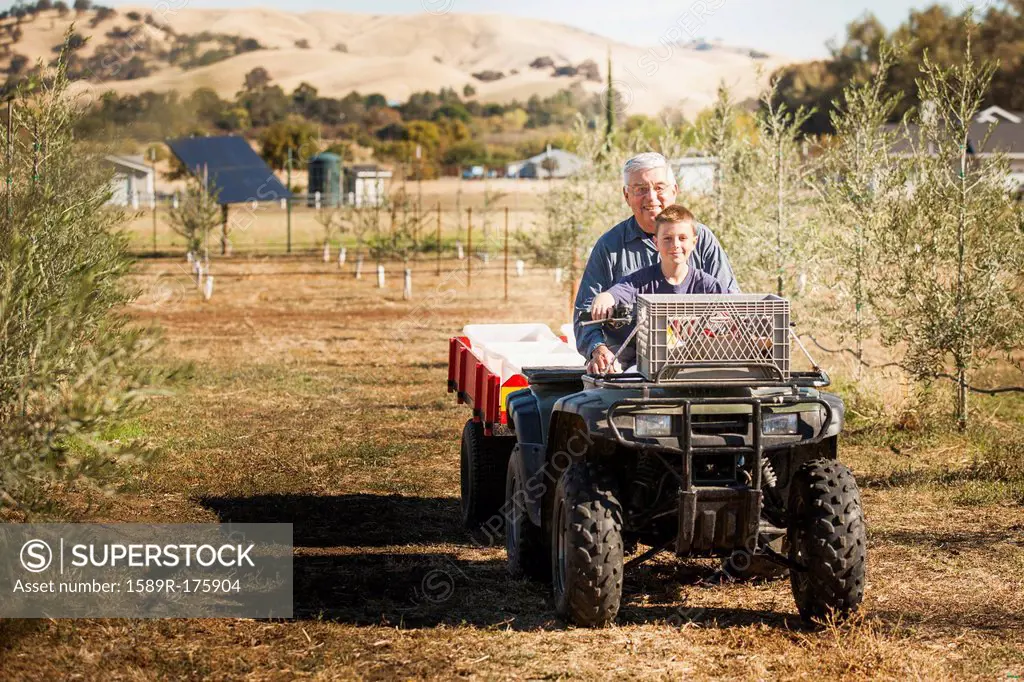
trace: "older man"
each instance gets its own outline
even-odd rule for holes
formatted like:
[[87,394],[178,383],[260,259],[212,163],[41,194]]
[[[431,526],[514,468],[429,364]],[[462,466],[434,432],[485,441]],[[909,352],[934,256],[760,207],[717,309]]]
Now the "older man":
[[[588,372],[599,373],[609,372],[615,354],[608,346],[601,325],[580,326],[579,314],[589,309],[594,298],[624,276],[660,262],[654,241],[656,229],[655,217],[666,207],[674,203],[678,190],[673,172],[665,157],[657,153],[642,153],[628,160],[624,166],[623,175],[624,180],[623,195],[633,215],[613,227],[598,239],[584,271],[575,303],[574,330],[578,351],[589,360]],[[728,258],[717,239],[705,225],[697,223],[697,245],[690,257],[690,265],[715,277],[732,293],[739,292]]]

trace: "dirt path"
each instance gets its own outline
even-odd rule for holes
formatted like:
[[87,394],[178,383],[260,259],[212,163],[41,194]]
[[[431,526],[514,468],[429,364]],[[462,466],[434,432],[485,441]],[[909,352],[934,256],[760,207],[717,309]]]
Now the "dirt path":
[[218,286],[212,302],[201,303],[184,280],[169,262],[144,264],[139,282],[150,293],[134,313],[165,328],[168,362],[194,362],[173,397],[159,400],[140,426],[166,453],[148,474],[98,512],[99,518],[120,521],[280,521],[294,523],[296,619],[285,622],[207,620],[6,622],[0,625],[0,668],[5,679],[127,679],[172,678],[321,679],[437,677],[552,678],[946,679],[956,677],[1017,680],[1024,670],[1024,507],[1004,501],[964,503],[963,489],[939,485],[893,485],[893,472],[928,465],[930,453],[898,454],[862,443],[845,448],[843,456],[861,480],[869,526],[870,573],[863,618],[851,625],[810,631],[799,622],[787,583],[707,585],[714,564],[663,559],[627,577],[625,603],[617,626],[598,631],[567,628],[556,619],[545,587],[506,578],[503,550],[474,543],[458,522],[458,435],[468,412],[445,393],[446,338],[469,321],[530,320],[558,325],[565,319],[565,299],[546,272],[534,272],[514,281],[511,305],[504,305],[499,271],[476,272],[471,295],[446,265],[445,278],[423,277],[414,302],[402,302],[398,286],[384,290],[322,265],[258,261],[213,264]]

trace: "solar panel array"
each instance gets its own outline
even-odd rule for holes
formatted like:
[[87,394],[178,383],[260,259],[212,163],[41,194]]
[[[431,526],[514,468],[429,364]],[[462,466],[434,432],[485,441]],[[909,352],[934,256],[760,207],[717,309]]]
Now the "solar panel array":
[[203,176],[205,166],[211,194],[215,193],[218,203],[222,205],[270,201],[291,198],[291,194],[277,178],[273,172],[241,136],[217,136],[213,137],[194,137],[171,140],[167,142],[172,151],[190,172],[199,177]]

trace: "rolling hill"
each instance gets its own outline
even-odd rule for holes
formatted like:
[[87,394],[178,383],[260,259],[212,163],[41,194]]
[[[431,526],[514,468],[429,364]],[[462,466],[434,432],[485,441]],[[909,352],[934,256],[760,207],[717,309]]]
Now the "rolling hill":
[[[305,81],[315,86],[323,96],[342,96],[354,90],[364,94],[378,92],[400,102],[416,91],[472,85],[480,101],[524,101],[533,95],[547,96],[576,82],[592,93],[605,89],[607,54],[612,54],[615,88],[622,94],[628,113],[656,114],[667,107],[679,109],[690,116],[709,104],[721,79],[730,85],[739,99],[755,95],[758,66],[766,73],[788,61],[782,58],[719,45],[659,45],[648,49],[616,42],[588,32],[547,21],[499,15],[456,14],[374,15],[327,12],[293,13],[268,9],[183,9],[146,21],[150,7],[126,7],[95,25],[95,11],[60,17],[56,11],[45,11],[22,22],[20,39],[10,45],[10,31],[4,39],[10,46],[0,65],[7,68],[13,55],[27,57],[30,63],[53,59],[54,49],[71,23],[88,41],[79,54],[106,68],[91,87],[123,93],[177,90],[186,93],[204,85],[227,97],[237,93],[246,73],[255,67],[266,67],[274,81],[289,91]],[[193,49],[191,63],[170,55],[185,42]],[[130,71],[119,67],[134,58],[132,80],[120,80]],[[244,39],[251,39],[246,51],[229,48]]]

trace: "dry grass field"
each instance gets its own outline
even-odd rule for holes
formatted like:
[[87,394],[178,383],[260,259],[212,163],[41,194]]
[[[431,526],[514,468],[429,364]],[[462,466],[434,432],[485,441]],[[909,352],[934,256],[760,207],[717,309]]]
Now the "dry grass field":
[[[295,542],[295,616],[292,620],[28,621],[0,623],[0,675],[5,679],[339,679],[477,678],[492,679],[1019,679],[1024,673],[1024,489],[1018,461],[978,468],[979,431],[963,438],[895,430],[869,422],[851,421],[841,454],[861,483],[869,526],[869,578],[862,615],[851,623],[808,629],[798,618],[787,581],[709,585],[714,563],[661,559],[627,575],[624,607],[616,625],[603,631],[569,628],[556,619],[545,586],[506,578],[503,549],[478,545],[459,525],[458,437],[469,411],[445,393],[447,338],[468,322],[521,321],[564,322],[567,306],[546,272],[533,270],[513,283],[510,303],[504,303],[500,270],[475,271],[471,290],[451,263],[439,279],[425,266],[417,269],[415,300],[403,302],[395,271],[385,290],[311,259],[237,258],[213,263],[217,291],[210,302],[200,301],[179,259],[141,262],[136,280],[144,294],[131,311],[138,320],[165,330],[164,363],[187,365],[170,396],[156,400],[154,411],[125,429],[150,439],[163,454],[116,495],[80,517],[119,522],[292,522]],[[979,429],[995,429],[1006,442],[1021,443],[1021,401],[982,402]],[[1005,457],[1024,455],[1024,448],[1007,446]]]

